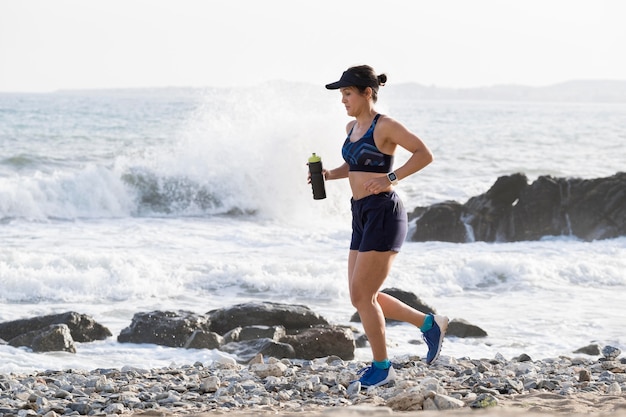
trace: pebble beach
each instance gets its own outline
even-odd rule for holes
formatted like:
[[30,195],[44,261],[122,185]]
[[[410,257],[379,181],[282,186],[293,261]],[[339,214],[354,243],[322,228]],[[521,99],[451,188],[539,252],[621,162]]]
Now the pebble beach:
[[397,380],[387,386],[365,389],[353,382],[359,369],[368,364],[358,361],[344,361],[335,356],[311,360],[294,360],[257,357],[247,364],[239,364],[229,358],[205,364],[199,362],[192,365],[154,369],[123,368],[113,369],[46,371],[29,374],[0,374],[0,416],[11,417],[78,415],[112,416],[133,414],[154,416],[235,413],[239,415],[265,414],[288,415],[368,415],[448,413],[457,414],[479,411],[489,415],[516,415],[521,412],[542,415],[626,415],[626,362],[617,358],[621,353],[618,348],[604,347],[601,358],[571,357],[535,360],[523,355],[513,360],[507,360],[500,356],[490,359],[440,357],[435,364],[428,366],[418,357],[396,358],[394,365]]
[[[313,200],[306,178],[306,159],[315,151],[327,166],[337,166],[346,121],[337,96],[329,96],[322,86],[293,84],[221,89],[142,89],[0,95],[0,183],[5,196],[0,212],[0,323],[73,310],[92,316],[118,336],[138,312],[183,310],[198,313],[258,300],[308,305],[332,323],[346,325],[353,312],[344,271],[350,233],[349,188],[346,182],[329,183],[326,200]],[[623,294],[626,287],[626,237],[585,242],[568,233],[539,240],[492,244],[407,241],[385,286],[411,292],[443,314],[481,326],[487,338],[449,338],[439,361],[428,368],[416,353],[413,326],[389,326],[390,359],[395,363],[396,384],[365,391],[350,384],[370,354],[365,347],[350,361],[329,357],[308,361],[256,357],[252,363],[217,358],[213,349],[167,349],[155,343],[125,344],[112,339],[79,345],[76,353],[41,354],[10,346],[0,346],[0,416],[129,415],[276,414],[280,415],[477,413],[494,414],[619,414],[625,411],[624,334]],[[624,103],[426,100],[402,89],[385,92],[380,109],[413,127],[435,150],[436,162],[397,188],[409,210],[446,201],[464,202],[487,191],[500,176],[524,173],[531,182],[539,177],[595,179],[614,175],[626,166],[624,146]],[[614,348],[580,355],[574,350],[590,344]]]

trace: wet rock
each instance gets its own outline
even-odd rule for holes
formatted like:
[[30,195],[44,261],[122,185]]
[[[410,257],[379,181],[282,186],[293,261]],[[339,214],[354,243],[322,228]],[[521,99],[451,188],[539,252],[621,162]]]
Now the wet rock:
[[16,337],[10,340],[9,344],[16,347],[23,346],[30,347],[35,352],[44,352],[63,351],[72,353],[76,353],[76,348],[68,326],[64,324],[54,324],[42,329],[34,330]]
[[245,303],[210,311],[206,314],[209,316],[211,324],[211,330],[216,332],[222,335],[229,331],[238,327],[242,327],[258,325],[271,326],[283,326],[286,330],[297,329],[302,329],[322,324],[329,324],[325,319],[305,306],[301,305],[295,305],[267,302],[259,303]]
[[218,334],[214,332],[209,332],[202,330],[195,330],[188,339],[184,346],[185,348],[194,349],[218,349],[222,345],[223,341],[223,337]]
[[429,241],[433,240],[455,242],[481,241],[498,242],[537,240],[547,236],[571,235],[588,241],[612,238],[626,235],[626,171],[609,177],[593,179],[563,178],[541,176],[531,184],[527,184],[527,177],[521,173],[500,177],[486,193],[470,198],[465,204],[446,202],[414,210],[419,216],[416,220],[416,229],[411,239],[415,241]]
[[572,353],[578,353],[587,355],[594,356],[600,355],[600,346],[597,344],[590,344],[590,345],[583,347],[579,348]]
[[239,329],[237,336],[237,340],[233,341],[240,341],[257,339],[262,338],[268,338],[273,340],[278,341],[286,335],[286,329],[282,326],[268,326],[257,325],[253,326],[247,326]]
[[461,319],[454,319],[449,322],[448,329],[445,336],[454,336],[462,338],[479,338],[488,336],[487,332],[475,325],[471,324],[465,320]]
[[456,243],[468,242],[468,233],[467,228],[462,220],[463,212],[463,206],[459,203],[451,201],[438,203],[424,209],[422,214],[416,221],[416,228],[410,240],[418,242],[433,241],[442,241]]
[[117,339],[121,343],[149,343],[173,347],[183,347],[187,344],[188,340],[196,330],[201,330],[210,333],[209,320],[207,316],[201,315],[186,311],[154,311],[152,312],[144,312],[135,314],[130,325],[121,331]]
[[242,363],[246,363],[259,354],[265,356],[269,356],[277,358],[295,358],[296,354],[293,346],[289,343],[279,342],[266,338],[261,339],[247,340],[245,341],[228,343],[220,347],[220,350],[235,355]]
[[95,321],[92,317],[74,312],[66,312],[66,313],[47,315],[38,317],[23,319],[0,323],[0,338],[8,341],[22,334],[46,328],[54,324],[65,324],[69,329],[74,341],[82,343],[100,340],[104,340],[112,335],[108,329]]
[[281,342],[287,343],[293,347],[295,352],[295,357],[302,359],[313,359],[335,355],[344,360],[349,360],[354,359],[355,343],[353,334],[351,330],[345,327],[328,325],[297,331],[282,338]]

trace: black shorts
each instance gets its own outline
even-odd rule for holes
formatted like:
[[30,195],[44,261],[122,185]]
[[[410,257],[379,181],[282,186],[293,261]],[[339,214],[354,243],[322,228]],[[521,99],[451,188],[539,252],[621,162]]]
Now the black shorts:
[[407,234],[408,228],[408,217],[402,202],[397,194],[393,191],[384,193],[371,195],[358,200],[351,200],[352,210],[352,240],[349,249],[364,252],[373,250],[382,252],[391,251],[399,252]]

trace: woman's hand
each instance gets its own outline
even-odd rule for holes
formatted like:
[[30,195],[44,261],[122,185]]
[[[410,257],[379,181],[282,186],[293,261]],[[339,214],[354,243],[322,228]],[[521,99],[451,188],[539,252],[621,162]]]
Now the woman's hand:
[[386,176],[381,176],[383,177],[378,177],[372,178],[368,180],[364,183],[364,189],[373,194],[377,194],[389,191],[393,188],[389,180]]
[[[324,180],[328,180],[329,179],[330,171],[331,170],[323,169],[322,168],[322,173]],[[310,184],[311,182],[311,175],[310,170],[307,175],[307,184]]]

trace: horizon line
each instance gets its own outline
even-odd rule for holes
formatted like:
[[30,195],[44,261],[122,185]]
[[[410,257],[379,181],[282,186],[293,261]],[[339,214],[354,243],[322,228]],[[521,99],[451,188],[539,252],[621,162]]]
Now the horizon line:
[[[124,91],[139,90],[190,90],[213,89],[246,88],[252,88],[268,84],[279,83],[300,84],[317,85],[314,83],[303,81],[292,81],[276,79],[256,83],[251,85],[241,85],[237,86],[231,85],[177,85],[143,86],[107,87],[77,87],[59,88],[48,90],[0,90],[0,94],[50,94],[72,92]],[[407,85],[415,85],[432,89],[460,91],[487,89],[502,87],[508,87],[538,89],[547,88],[566,84],[591,82],[594,83],[626,83],[626,79],[582,78],[567,80],[538,86],[534,85],[519,83],[503,83],[465,87],[455,87],[421,83],[416,81],[404,81],[392,84],[388,83],[387,87],[393,87]]]

